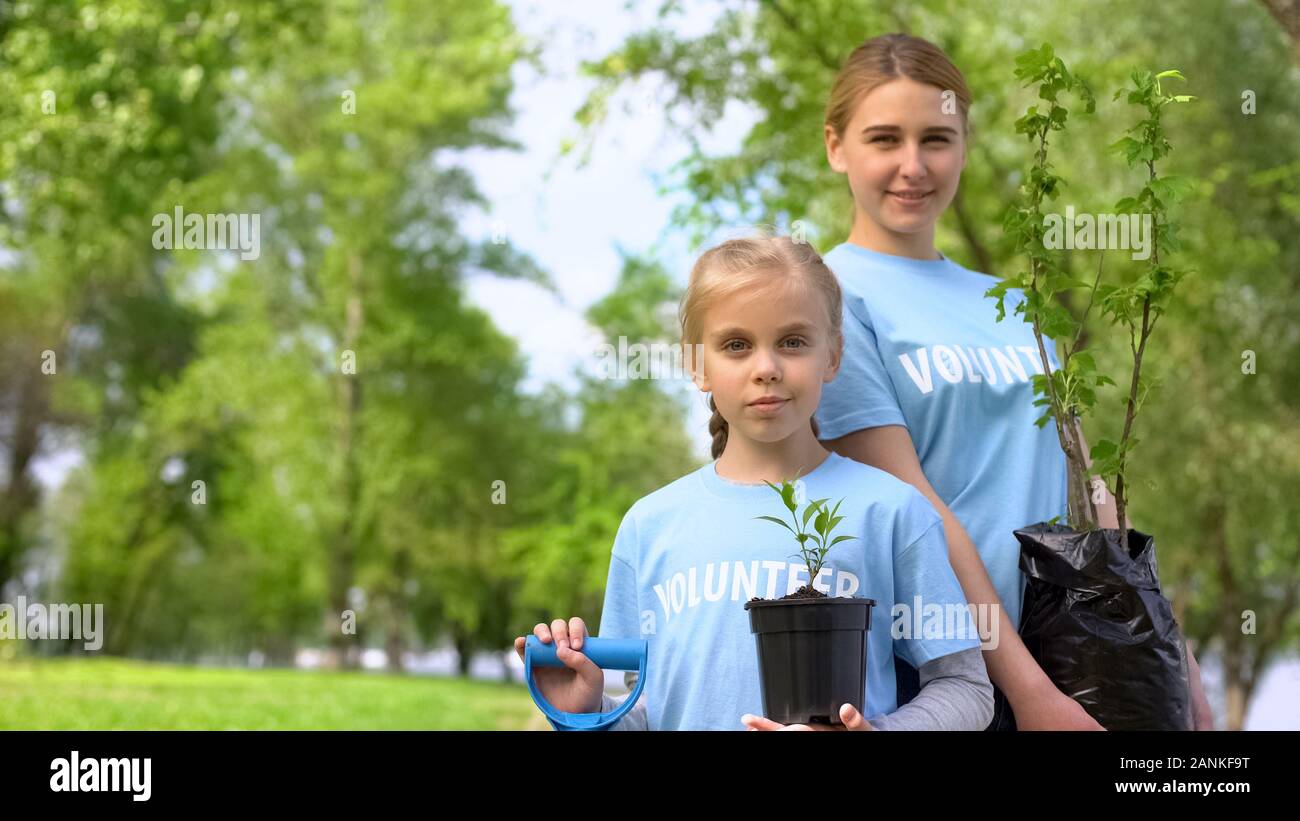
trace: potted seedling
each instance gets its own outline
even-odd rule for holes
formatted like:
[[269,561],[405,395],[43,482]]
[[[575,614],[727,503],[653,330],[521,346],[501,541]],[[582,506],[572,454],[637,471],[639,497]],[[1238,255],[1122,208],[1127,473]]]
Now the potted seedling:
[[[1025,297],[1016,309],[1033,328],[1043,372],[1033,378],[1037,405],[1045,409],[1038,426],[1053,421],[1068,467],[1068,526],[1051,519],[1016,531],[1026,583],[1019,627],[1023,641],[1050,678],[1107,729],[1189,729],[1191,712],[1184,641],[1169,602],[1160,592],[1153,537],[1128,527],[1128,459],[1137,442],[1134,423],[1149,387],[1142,379],[1143,360],[1151,333],[1184,272],[1169,265],[1169,253],[1178,247],[1168,208],[1191,188],[1183,179],[1157,175],[1157,163],[1172,150],[1161,122],[1166,106],[1194,98],[1166,93],[1161,81],[1185,78],[1177,71],[1134,73],[1131,88],[1116,91],[1145,115],[1112,149],[1146,173],[1140,191],[1115,203],[1109,224],[1136,216],[1147,226],[1150,248],[1137,273],[1116,284],[1102,284],[1102,257],[1093,283],[1077,281],[1059,264],[1057,243],[1046,241],[1050,229],[1042,208],[1065,184],[1048,163],[1049,135],[1064,130],[1069,117],[1061,98],[1069,92],[1082,100],[1090,114],[1096,103],[1086,84],[1070,72],[1047,44],[1018,56],[1016,77],[1039,88],[1039,99],[1015,125],[1035,145],[1034,163],[1022,188],[1023,200],[1009,212],[1003,225],[1030,268],[1000,281],[987,294],[997,298],[998,320],[1005,317],[1004,300],[1009,289],[1020,289]],[[1085,322],[1095,303],[1115,329],[1126,330],[1132,361],[1120,441],[1096,439],[1085,459],[1081,419],[1095,409],[1099,389],[1117,383],[1101,371],[1090,352],[1079,349]],[[1118,528],[1099,528],[1098,506],[1106,501],[1106,488],[1114,495]],[[1083,318],[1076,319],[1058,297],[1070,290],[1087,294]],[[1046,350],[1056,344],[1061,367],[1053,369]]]
[[827,596],[813,586],[831,546],[857,537],[852,535],[830,536],[844,517],[837,515],[842,500],[829,510],[825,499],[809,501],[800,514],[793,482],[786,480],[779,486],[766,482],[779,496],[792,522],[772,516],[758,516],[785,528],[795,539],[807,568],[809,582],[795,592],[778,599],[754,598],[745,603],[757,647],[764,716],[783,724],[840,724],[839,707],[847,702],[862,713],[867,681],[866,637],[875,600],[864,598]]

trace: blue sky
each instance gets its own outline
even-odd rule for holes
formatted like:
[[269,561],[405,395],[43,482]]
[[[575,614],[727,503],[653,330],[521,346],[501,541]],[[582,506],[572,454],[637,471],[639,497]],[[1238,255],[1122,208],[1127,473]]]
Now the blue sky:
[[[581,134],[573,118],[594,82],[577,74],[580,61],[608,54],[630,33],[654,24],[656,4],[640,3],[626,10],[620,2],[550,3],[522,0],[512,3],[516,24],[528,37],[544,45],[542,74],[524,66],[516,67],[512,106],[517,116],[510,134],[525,147],[520,151],[477,151],[463,155],[491,206],[490,213],[473,215],[463,223],[469,236],[488,237],[496,233],[535,258],[552,276],[560,293],[557,297],[534,285],[486,276],[474,277],[467,286],[470,299],[489,313],[500,329],[518,339],[530,365],[525,391],[536,391],[549,381],[572,389],[576,369],[593,369],[601,335],[583,320],[584,310],[613,289],[620,267],[619,247],[634,253],[652,252],[684,285],[694,253],[681,233],[667,229],[670,212],[680,197],[658,195],[658,178],[687,153],[687,144],[664,126],[661,85],[652,78],[624,90],[611,102],[609,119],[599,132],[585,166],[575,156],[560,158],[562,143]],[[710,151],[733,151],[754,120],[752,113],[736,105],[703,141]],[[690,429],[701,459],[707,458],[709,414],[702,395],[683,380],[679,388],[691,395]],[[716,4],[689,2],[675,26],[686,34],[708,30],[716,15]]]

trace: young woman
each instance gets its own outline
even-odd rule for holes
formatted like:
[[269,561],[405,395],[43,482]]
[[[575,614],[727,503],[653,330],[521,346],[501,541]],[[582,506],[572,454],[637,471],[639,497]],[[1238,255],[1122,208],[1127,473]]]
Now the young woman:
[[[825,445],[838,453],[892,473],[923,492],[943,518],[953,568],[970,603],[996,607],[998,646],[983,654],[1002,710],[1008,701],[1020,729],[1101,729],[1076,702],[1058,690],[1033,660],[1017,635],[1023,582],[1014,530],[1067,512],[1067,466],[1052,428],[1036,428],[1032,376],[1043,371],[1030,328],[1011,312],[1016,298],[1008,298],[1007,318],[998,323],[993,301],[983,296],[995,279],[959,266],[935,249],[935,224],[955,196],[966,161],[970,93],[960,72],[940,49],[925,40],[898,33],[871,38],[852,53],[837,76],[828,101],[823,133],[830,167],[846,176],[854,203],[854,221],[848,240],[824,256],[844,288],[844,359],[839,376],[826,387],[816,416]],[[1196,661],[1188,649],[1196,728],[1213,728]],[[915,688],[916,674],[900,664],[900,699]],[[1116,527],[1113,499],[1101,506],[1102,526]]]

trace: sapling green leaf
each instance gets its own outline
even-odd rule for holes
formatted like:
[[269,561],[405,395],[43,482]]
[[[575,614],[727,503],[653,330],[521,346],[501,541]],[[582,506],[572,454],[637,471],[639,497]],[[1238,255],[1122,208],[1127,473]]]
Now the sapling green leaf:
[[827,499],[821,499],[813,502],[808,505],[802,517],[802,524],[806,527],[809,519],[826,500]]
[[767,520],[775,523],[783,527],[793,533],[795,532],[790,526],[783,521],[775,517],[763,515],[755,518]]
[[[801,517],[797,512],[796,507],[792,507],[795,489],[792,481],[784,480],[779,487],[769,482],[764,482],[776,492],[793,515],[797,530],[777,517],[762,515],[753,518],[775,522],[793,534],[800,547],[800,552],[809,572],[809,586],[822,569],[827,551],[839,542],[858,538],[851,535],[840,535],[831,540],[832,531],[846,517],[835,515],[844,499],[839,500],[833,509],[826,508],[827,498],[808,501]],[[805,530],[810,520],[814,523],[811,531]],[[809,540],[813,541],[814,547],[806,546]]]

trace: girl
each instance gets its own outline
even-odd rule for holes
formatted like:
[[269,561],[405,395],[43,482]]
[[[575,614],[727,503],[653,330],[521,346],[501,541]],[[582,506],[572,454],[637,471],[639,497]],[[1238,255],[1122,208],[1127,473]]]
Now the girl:
[[[703,352],[686,358],[698,389],[710,395],[713,462],[637,501],[623,518],[613,546],[599,636],[648,640],[647,680],[641,701],[614,729],[736,729],[764,726],[756,647],[744,602],[753,597],[779,598],[811,582],[787,535],[755,516],[771,513],[780,500],[765,483],[799,475],[808,498],[843,499],[844,531],[859,538],[831,548],[813,586],[828,595],[867,597],[877,602],[867,640],[868,678],[864,716],[845,704],[839,717],[849,729],[982,729],[992,717],[992,695],[972,619],[948,636],[890,635],[894,604],[966,608],[966,602],[948,561],[941,519],[918,491],[887,473],[827,451],[818,441],[813,417],[824,385],[835,377],[841,359],[841,293],[834,276],[811,247],[781,236],[728,241],[704,253],[695,265],[680,310],[683,350]],[[603,695],[603,673],[580,651],[587,632],[583,618],[536,624],[534,632],[542,642],[556,641],[565,667],[535,669],[538,686],[552,705],[569,712],[611,712],[619,702]],[[895,653],[920,670],[922,689],[912,704],[896,710]],[[520,636],[515,649],[523,656],[525,638]]]
[[[1002,711],[1008,701],[1020,729],[1101,729],[1078,704],[1055,688],[1028,653],[1016,633],[1023,585],[1015,529],[1066,513],[1067,467],[1053,429],[1036,427],[1032,376],[1043,371],[1031,329],[1011,311],[1019,294],[1007,300],[1007,319],[997,322],[994,301],[983,296],[995,279],[962,267],[935,250],[935,224],[955,196],[966,159],[970,93],[960,72],[937,46],[914,36],[893,33],[868,40],[852,53],[837,76],[827,105],[824,129],[827,156],[833,171],[846,175],[854,203],[854,221],[848,240],[825,255],[844,289],[844,361],[839,378],[827,387],[817,414],[821,436],[832,451],[892,473],[921,491],[942,516],[953,567],[969,602],[994,606],[1000,614],[999,645],[984,654]],[[1191,649],[1187,653],[1198,727],[1213,726]],[[1103,527],[1118,527],[1110,495],[1099,509]],[[915,676],[900,664],[900,701],[913,691]]]

